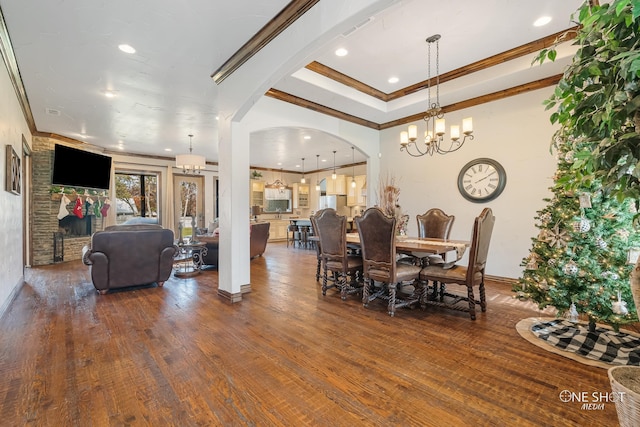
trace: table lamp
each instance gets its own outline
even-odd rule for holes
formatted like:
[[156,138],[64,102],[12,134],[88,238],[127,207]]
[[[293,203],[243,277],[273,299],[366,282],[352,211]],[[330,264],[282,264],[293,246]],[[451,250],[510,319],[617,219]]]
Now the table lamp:
[[254,217],[254,219],[257,223],[257,216],[261,214],[262,212],[261,206],[255,205],[251,207],[251,215],[255,216]]

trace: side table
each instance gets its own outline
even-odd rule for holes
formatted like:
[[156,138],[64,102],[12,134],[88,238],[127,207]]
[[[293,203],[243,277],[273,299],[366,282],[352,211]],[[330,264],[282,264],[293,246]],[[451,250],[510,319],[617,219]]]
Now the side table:
[[179,244],[179,251],[174,261],[174,267],[176,270],[174,274],[175,277],[184,278],[191,277],[200,273],[203,261],[203,258],[208,252],[205,242],[191,242],[184,244]]

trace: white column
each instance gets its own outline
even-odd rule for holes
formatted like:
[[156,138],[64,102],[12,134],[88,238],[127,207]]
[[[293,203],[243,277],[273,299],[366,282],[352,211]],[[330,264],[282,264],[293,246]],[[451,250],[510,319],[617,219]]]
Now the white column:
[[242,293],[250,291],[249,224],[250,215],[249,204],[249,134],[242,131],[240,126],[229,118],[220,117],[219,124],[219,219],[220,223],[219,258],[219,285],[218,294],[232,302],[239,302],[242,298]]

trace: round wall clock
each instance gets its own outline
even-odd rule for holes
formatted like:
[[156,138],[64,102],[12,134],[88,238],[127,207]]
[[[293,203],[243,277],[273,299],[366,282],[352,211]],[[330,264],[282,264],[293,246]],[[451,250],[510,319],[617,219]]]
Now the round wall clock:
[[505,187],[506,183],[506,173],[503,167],[497,161],[487,158],[478,158],[467,163],[461,170],[458,176],[458,188],[462,196],[467,200],[478,203],[486,202],[495,199],[501,194]]

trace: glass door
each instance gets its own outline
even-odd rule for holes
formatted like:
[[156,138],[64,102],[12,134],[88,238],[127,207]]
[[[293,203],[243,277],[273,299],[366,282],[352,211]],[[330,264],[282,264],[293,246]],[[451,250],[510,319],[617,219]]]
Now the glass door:
[[[177,238],[190,238],[195,235],[192,227],[203,228],[204,216],[204,177],[200,176],[180,175],[174,175],[174,211],[177,224],[176,231]],[[179,234],[182,229],[182,235]]]

